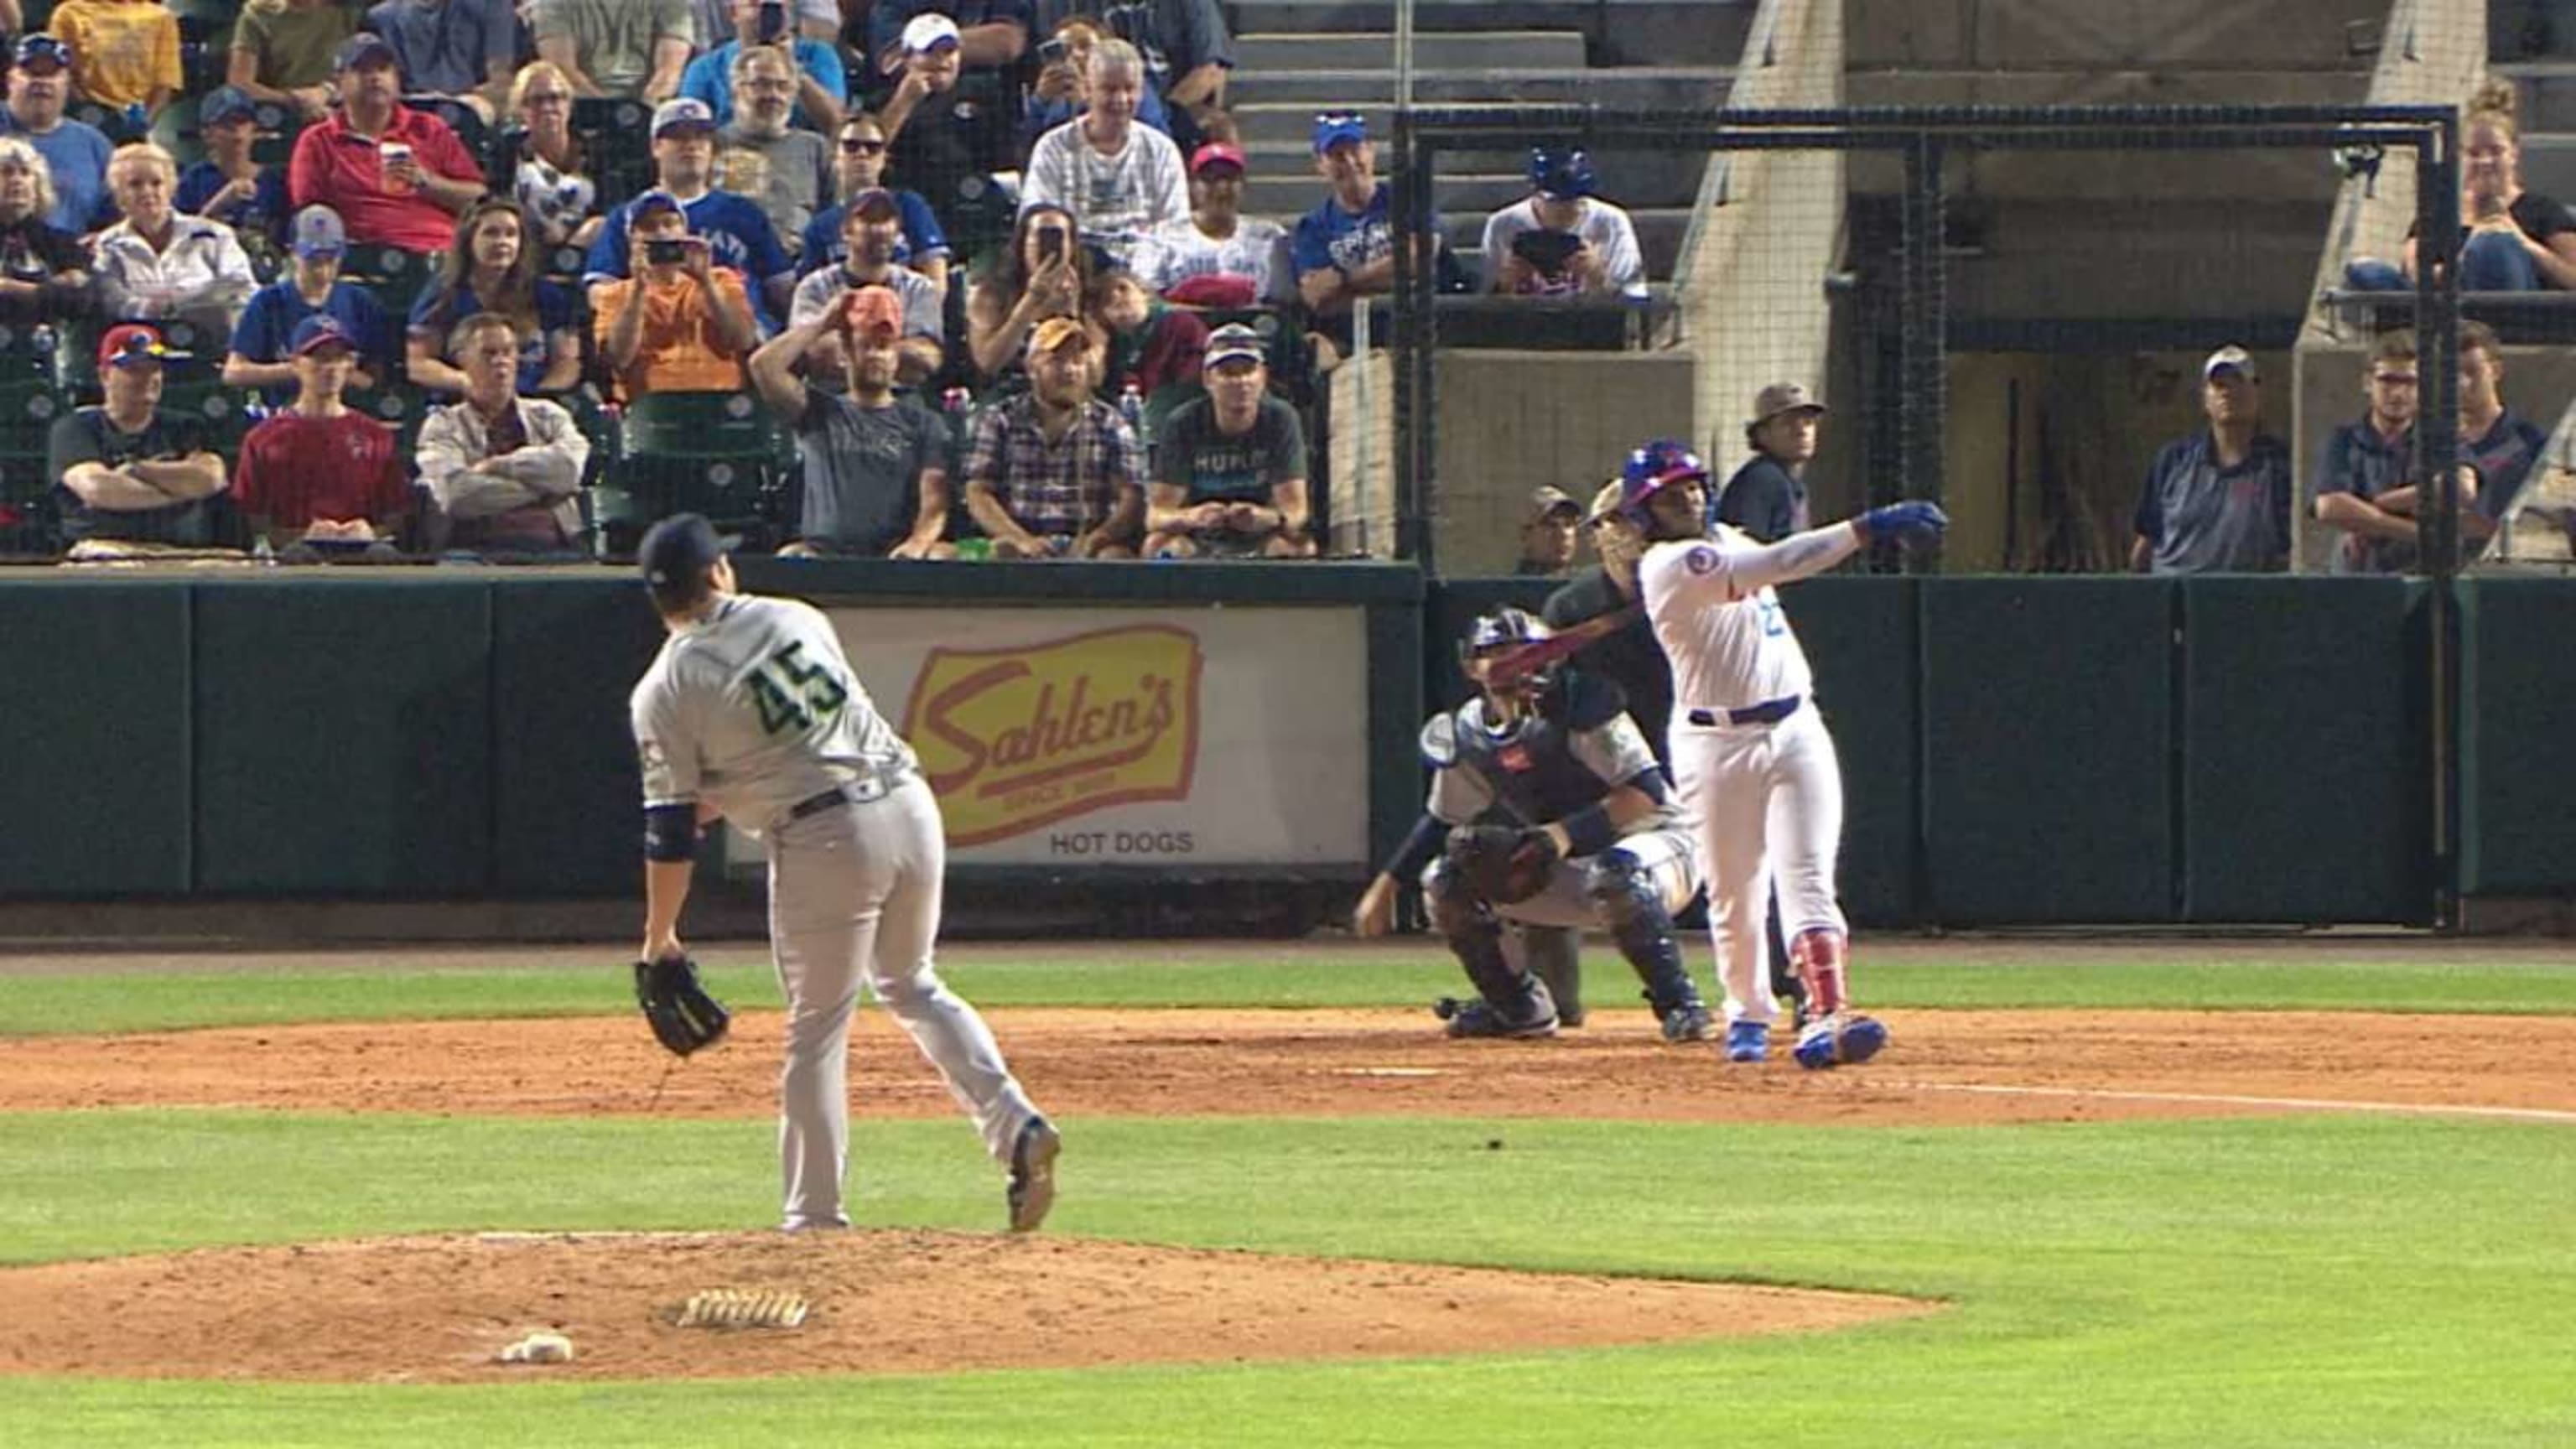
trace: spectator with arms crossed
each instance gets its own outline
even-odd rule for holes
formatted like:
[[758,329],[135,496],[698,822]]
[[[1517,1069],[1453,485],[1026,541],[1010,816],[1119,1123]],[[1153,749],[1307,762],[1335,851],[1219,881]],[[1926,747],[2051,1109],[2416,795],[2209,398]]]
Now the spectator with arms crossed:
[[230,228],[219,222],[175,213],[171,205],[177,177],[174,158],[156,143],[138,142],[119,148],[109,167],[110,188],[126,218],[97,237],[93,250],[105,310],[112,319],[178,319],[212,339],[229,337],[244,306],[258,285],[249,260]]
[[420,478],[435,505],[442,546],[486,552],[564,553],[577,547],[581,528],[579,492],[591,445],[567,411],[551,401],[518,396],[522,347],[511,320],[496,312],[480,312],[457,324],[449,349],[467,383],[462,401],[432,410],[422,426],[416,454]]
[[2401,574],[2414,566],[2419,531],[2412,516],[2386,511],[2380,500],[2411,482],[2415,427],[2419,403],[2416,339],[2412,330],[2398,330],[2380,336],[2363,370],[2362,389],[2368,404],[2361,419],[2337,426],[2317,461],[2312,518],[2336,533],[2329,568],[2336,574]]
[[1028,346],[1032,391],[977,415],[964,467],[970,513],[992,540],[995,558],[1131,558],[1142,508],[1140,453],[1133,432],[1115,409],[1092,396],[1097,367],[1096,344],[1082,322],[1053,316],[1035,326]]
[[[798,556],[946,558],[955,552],[944,540],[950,503],[947,471],[948,431],[944,420],[894,391],[906,311],[892,290],[865,284],[794,324],[753,355],[748,370],[763,401],[796,434],[804,471],[801,536],[779,552]],[[797,368],[825,337],[840,336],[847,384],[845,397],[804,385]]]
[[235,496],[253,531],[281,549],[300,544],[367,548],[370,552],[391,553],[414,500],[392,430],[346,406],[342,397],[358,359],[357,343],[325,312],[299,323],[290,344],[299,388],[294,401],[251,430],[242,445]]
[[1157,476],[1148,498],[1145,553],[1150,557],[1304,558],[1316,554],[1309,513],[1306,442],[1294,407],[1268,393],[1264,341],[1251,327],[1230,323],[1209,336],[1205,362],[1206,396],[1185,403],[1171,414],[1157,444]]
[[64,513],[64,534],[74,544],[91,539],[197,548],[231,543],[235,529],[222,457],[200,445],[183,417],[160,411],[165,360],[173,356],[156,329],[143,323],[110,327],[101,337],[97,355],[105,396],[105,406],[82,408],[54,421],[49,440],[49,469],[71,501]]
[[79,240],[48,223],[48,215],[55,209],[49,170],[43,156],[22,136],[0,135],[0,322],[15,324],[72,319],[94,310],[89,253]]
[[445,348],[458,323],[477,314],[498,313],[510,321],[525,349],[517,384],[524,393],[559,393],[579,383],[582,357],[573,297],[560,284],[538,277],[538,253],[528,244],[525,219],[515,200],[487,196],[460,218],[438,280],[417,298],[410,317],[407,374],[414,384],[451,395],[468,391],[468,374],[445,361]]
[[[2509,409],[2501,394],[2504,363],[2499,337],[2485,323],[2466,321],[2458,329],[2459,385],[2460,536],[2466,552],[2492,537],[2533,470],[2547,444],[2547,433]],[[2383,511],[2420,518],[2430,505],[2420,489],[2399,487],[2382,494],[2377,501]]]

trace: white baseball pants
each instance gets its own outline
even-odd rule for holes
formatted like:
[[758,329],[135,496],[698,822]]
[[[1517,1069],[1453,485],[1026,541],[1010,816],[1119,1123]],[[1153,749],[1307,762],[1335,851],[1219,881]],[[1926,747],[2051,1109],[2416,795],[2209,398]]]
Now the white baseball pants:
[[1678,786],[1699,830],[1709,895],[1709,924],[1728,1019],[1771,1023],[1781,1014],[1769,975],[1765,934],[1766,908],[1776,883],[1784,933],[1791,939],[1810,929],[1848,930],[1835,898],[1835,875],[1844,799],[1831,737],[1811,700],[1775,724],[1697,726],[1688,722],[1687,708],[1677,708],[1668,738]]
[[841,1196],[848,1148],[847,1043],[861,980],[895,1016],[968,1114],[993,1158],[1005,1162],[1019,1131],[1037,1113],[1006,1065],[996,1041],[974,1008],[947,988],[935,971],[934,954],[944,883],[944,832],[933,792],[915,775],[878,799],[827,809],[782,827],[769,835],[770,937],[789,1016],[781,1081],[780,1151],[785,1185],[785,1227],[847,1225]]

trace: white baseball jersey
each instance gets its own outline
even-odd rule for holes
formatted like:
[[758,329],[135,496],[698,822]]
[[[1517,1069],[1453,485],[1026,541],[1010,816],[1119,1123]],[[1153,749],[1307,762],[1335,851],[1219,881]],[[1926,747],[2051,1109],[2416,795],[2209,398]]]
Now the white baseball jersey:
[[1638,567],[1639,590],[1650,622],[1673,670],[1676,725],[1692,710],[1728,711],[1810,693],[1813,684],[1809,664],[1783,613],[1773,587],[1832,567],[1857,550],[1860,536],[1848,523],[1810,531],[1765,546],[1730,525],[1719,524],[1707,539],[1658,542],[1643,555]]
[[630,707],[639,750],[646,806],[711,803],[734,825],[756,836],[779,825],[797,803],[856,779],[901,775],[917,763],[910,748],[874,708],[824,614],[800,601],[734,595],[724,598],[706,618],[672,634],[631,695]]

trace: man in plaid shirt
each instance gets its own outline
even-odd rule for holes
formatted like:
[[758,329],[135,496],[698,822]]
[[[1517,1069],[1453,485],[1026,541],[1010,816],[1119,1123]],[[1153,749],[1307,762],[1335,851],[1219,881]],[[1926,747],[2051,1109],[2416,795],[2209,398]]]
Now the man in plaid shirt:
[[1115,409],[1093,397],[1098,360],[1095,342],[1081,323],[1069,318],[1049,318],[1034,329],[1026,349],[1032,392],[986,411],[976,419],[964,467],[969,511],[991,539],[995,558],[1133,558],[1143,514],[1142,454],[1131,427]]

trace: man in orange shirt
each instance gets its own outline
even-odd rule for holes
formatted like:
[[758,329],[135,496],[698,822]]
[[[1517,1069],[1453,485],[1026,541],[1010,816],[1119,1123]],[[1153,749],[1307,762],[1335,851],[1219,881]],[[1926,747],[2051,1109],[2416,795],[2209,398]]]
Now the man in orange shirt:
[[482,166],[442,120],[401,105],[402,79],[393,51],[380,37],[362,31],[339,47],[336,74],[343,101],[338,114],[305,128],[296,141],[289,170],[289,191],[294,207],[327,204],[342,216],[349,242],[384,245],[423,255],[445,251],[452,245],[456,218],[485,193]]
[[759,341],[743,276],[733,268],[713,266],[706,239],[693,235],[680,201],[666,190],[644,192],[630,206],[627,222],[637,264],[633,277],[599,282],[590,292],[596,339],[625,399],[651,392],[690,391],[737,392],[743,387],[743,361]]

